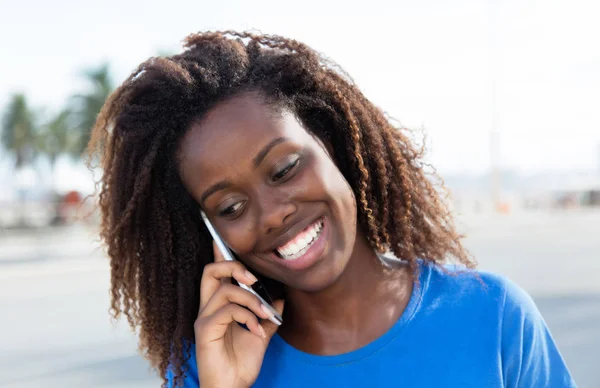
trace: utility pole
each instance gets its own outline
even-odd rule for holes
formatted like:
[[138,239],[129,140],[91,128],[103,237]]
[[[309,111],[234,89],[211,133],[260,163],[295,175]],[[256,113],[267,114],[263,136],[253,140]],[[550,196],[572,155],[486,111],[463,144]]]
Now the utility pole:
[[498,53],[498,33],[497,16],[498,12],[496,8],[498,6],[494,0],[488,0],[488,13],[489,55],[490,98],[490,112],[491,116],[490,131],[490,142],[489,146],[490,158],[490,168],[491,198],[494,211],[498,211],[500,203],[501,180],[499,168],[500,162],[500,132],[498,126],[498,88],[497,83],[500,76],[500,57]]
[[495,122],[493,122],[491,131],[490,136],[490,159],[491,169],[490,173],[491,183],[491,196],[493,204],[494,211],[498,211],[500,204],[501,178],[501,173],[499,169],[499,133],[495,125]]
[[598,143],[597,148],[597,173],[600,177],[600,143]]

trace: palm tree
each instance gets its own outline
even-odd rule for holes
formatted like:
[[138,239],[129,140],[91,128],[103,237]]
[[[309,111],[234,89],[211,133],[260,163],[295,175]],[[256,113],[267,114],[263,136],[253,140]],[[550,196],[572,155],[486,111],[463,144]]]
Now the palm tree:
[[[0,139],[4,148],[15,155],[15,167],[18,173],[24,173],[23,168],[31,164],[34,160],[37,153],[37,140],[36,115],[30,108],[24,94],[20,93],[12,96],[4,114],[2,119],[1,134]],[[25,206],[27,186],[24,184],[18,191],[20,203],[19,207],[20,211],[20,220],[21,226],[25,226],[26,211]]]
[[159,57],[169,57],[173,56],[177,54],[177,51],[172,49],[159,49],[156,55]]
[[[64,109],[53,117],[44,125],[38,138],[37,148],[48,158],[52,173],[52,177],[54,177],[56,161],[63,154],[75,154],[75,150],[78,145],[78,139],[72,129],[71,121],[72,117],[72,113],[69,109]],[[52,179],[52,187],[54,187],[54,182]]]
[[42,154],[48,158],[51,170],[51,193],[53,198],[55,209],[55,216],[51,223],[56,224],[62,220],[60,211],[61,205],[61,198],[56,191],[56,186],[55,181],[56,173],[55,169],[58,158],[62,155],[71,155],[75,154],[74,148],[77,147],[79,138],[77,133],[73,131],[72,121],[73,117],[72,113],[67,107],[50,118],[45,124],[41,126],[41,131],[38,137],[38,148]]
[[104,64],[96,68],[85,71],[84,75],[91,85],[91,89],[87,94],[77,95],[73,97],[73,102],[74,106],[73,111],[76,121],[75,127],[78,134],[78,138],[76,144],[71,150],[71,154],[76,157],[80,157],[85,150],[89,141],[91,130],[95,123],[97,116],[108,97],[114,88],[110,73],[108,64]]
[[15,168],[20,169],[33,162],[33,160],[37,152],[36,141],[36,120],[35,113],[30,109],[25,95],[21,93],[12,96],[4,114],[2,122],[2,133],[1,140],[3,145],[7,150],[15,155]]

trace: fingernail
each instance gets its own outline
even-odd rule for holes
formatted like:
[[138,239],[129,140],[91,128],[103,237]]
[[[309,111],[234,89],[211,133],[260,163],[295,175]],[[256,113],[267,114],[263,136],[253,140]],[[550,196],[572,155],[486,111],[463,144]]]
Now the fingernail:
[[245,275],[250,281],[251,279],[251,283],[249,284],[253,284],[259,280],[251,273],[247,270],[245,271]]
[[266,334],[262,326],[260,325],[258,325],[259,332],[262,338],[266,339]]
[[270,310],[270,309],[265,306],[266,305],[261,304],[261,309],[267,314],[269,319],[273,317],[274,315]]

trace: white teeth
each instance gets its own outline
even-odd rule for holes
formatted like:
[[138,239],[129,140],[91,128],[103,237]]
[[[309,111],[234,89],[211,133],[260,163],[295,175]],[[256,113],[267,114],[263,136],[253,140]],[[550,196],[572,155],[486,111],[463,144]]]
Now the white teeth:
[[322,229],[323,222],[322,220],[315,225],[314,225],[308,230],[308,234],[294,243],[288,246],[284,249],[277,249],[278,253],[286,260],[293,260],[303,255],[312,245],[319,235]]

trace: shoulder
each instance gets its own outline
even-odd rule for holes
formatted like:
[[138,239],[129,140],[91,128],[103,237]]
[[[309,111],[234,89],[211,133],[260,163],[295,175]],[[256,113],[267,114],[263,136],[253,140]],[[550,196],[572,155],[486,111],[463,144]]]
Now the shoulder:
[[485,271],[475,270],[453,265],[442,266],[424,263],[421,267],[422,299],[424,315],[437,311],[436,321],[450,322],[455,332],[468,333],[468,337],[462,338],[476,339],[483,349],[487,339],[488,348],[495,347],[499,352],[502,377],[507,387],[574,387],[575,385],[545,322],[530,295],[506,276]]
[[507,293],[511,294],[515,294],[515,297],[527,295],[524,291],[506,276],[500,274],[482,270],[468,268],[464,266],[456,264],[435,264],[426,262],[422,262],[419,268],[421,272],[419,278],[425,287],[429,287],[440,292],[448,292],[457,293],[460,295],[468,295],[485,297],[490,296],[503,296]]
[[451,264],[447,265],[439,265],[427,263],[422,263],[420,279],[425,292],[438,299],[449,298],[455,307],[462,305],[473,309],[479,306],[493,307],[500,315],[511,314],[537,314],[537,309],[530,295],[521,287],[504,275],[487,271],[466,268],[465,266]]

